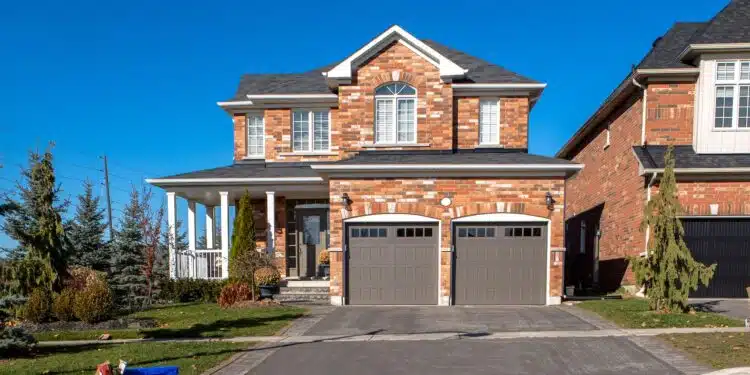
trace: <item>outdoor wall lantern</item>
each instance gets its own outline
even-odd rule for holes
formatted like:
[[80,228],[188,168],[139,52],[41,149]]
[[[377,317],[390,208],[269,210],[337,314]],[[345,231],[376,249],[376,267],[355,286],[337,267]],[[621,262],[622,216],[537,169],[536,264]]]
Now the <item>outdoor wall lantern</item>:
[[349,210],[351,207],[351,203],[352,205],[353,201],[349,196],[348,193],[344,193],[342,196],[342,200],[344,204],[346,209]]
[[545,198],[547,206],[547,209],[551,211],[554,210],[554,205],[556,202],[553,198],[551,193],[549,192],[547,192]]

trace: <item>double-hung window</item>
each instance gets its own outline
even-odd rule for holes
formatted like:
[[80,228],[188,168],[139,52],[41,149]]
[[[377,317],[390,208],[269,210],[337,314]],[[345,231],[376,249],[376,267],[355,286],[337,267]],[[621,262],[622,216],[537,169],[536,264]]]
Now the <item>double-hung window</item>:
[[264,119],[262,113],[248,113],[246,116],[247,138],[247,157],[252,158],[260,158],[264,157],[264,145],[265,141],[264,132]]
[[750,130],[750,61],[736,60],[731,61],[719,61],[716,63],[714,128],[720,130],[745,129]]
[[404,83],[395,82],[378,87],[375,91],[375,143],[387,144],[416,143],[416,105],[417,101],[415,88]]
[[329,110],[294,110],[292,121],[292,136],[293,150],[296,152],[324,152],[330,150],[330,114]]
[[480,145],[499,145],[499,124],[500,120],[499,103],[498,99],[481,99],[479,105],[479,133]]

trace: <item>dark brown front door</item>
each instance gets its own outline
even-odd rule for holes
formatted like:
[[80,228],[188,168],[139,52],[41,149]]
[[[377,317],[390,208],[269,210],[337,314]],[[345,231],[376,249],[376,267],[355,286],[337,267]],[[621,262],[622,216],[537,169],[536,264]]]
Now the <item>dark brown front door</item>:
[[297,261],[299,277],[313,277],[318,276],[317,266],[320,253],[328,247],[328,210],[319,208],[311,209],[297,209]]

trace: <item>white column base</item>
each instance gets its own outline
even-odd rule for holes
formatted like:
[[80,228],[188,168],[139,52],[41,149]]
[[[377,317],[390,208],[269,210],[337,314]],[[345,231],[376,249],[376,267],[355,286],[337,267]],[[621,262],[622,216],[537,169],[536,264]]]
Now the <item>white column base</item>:
[[441,296],[438,304],[440,306],[450,306],[450,296]]
[[330,299],[331,305],[340,306],[344,305],[344,300],[343,296],[330,296]]
[[560,305],[562,302],[562,297],[560,296],[548,296],[547,299],[547,305]]

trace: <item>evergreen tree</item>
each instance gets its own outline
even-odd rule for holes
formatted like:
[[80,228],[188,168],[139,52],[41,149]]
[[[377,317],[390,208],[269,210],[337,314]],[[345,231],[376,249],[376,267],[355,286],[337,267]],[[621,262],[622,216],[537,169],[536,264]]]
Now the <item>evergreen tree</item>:
[[56,184],[53,163],[53,158],[50,148],[43,155],[36,152],[29,152],[29,167],[21,172],[25,183],[18,185],[20,193],[20,201],[16,201],[7,196],[3,204],[5,213],[5,221],[2,228],[9,237],[17,241],[19,245],[15,257],[27,256],[42,259],[49,264],[54,273],[53,289],[58,292],[62,287],[62,280],[67,274],[67,251],[68,246],[62,216],[67,206],[66,202],[60,202],[59,196],[61,188]]
[[139,193],[135,188],[130,195],[130,200],[126,206],[117,231],[113,245],[110,281],[115,295],[115,303],[130,310],[141,307],[146,300],[146,279],[142,272],[144,264],[144,240],[140,222],[142,215],[142,208]]
[[104,219],[104,211],[99,205],[99,197],[93,196],[93,184],[87,180],[84,184],[84,192],[77,197],[78,203],[75,216],[71,224],[71,229],[69,233],[69,238],[73,248],[70,261],[74,265],[86,267],[99,271],[109,271],[110,255],[104,240],[104,235],[107,225]]
[[240,252],[249,251],[255,251],[256,241],[253,208],[249,192],[246,191],[240,200],[239,205],[239,209],[235,217],[231,243],[230,255],[229,253],[230,262],[238,256]]
[[690,290],[696,290],[699,284],[707,286],[714,273],[716,265],[706,266],[694,260],[690,251],[683,240],[684,230],[680,221],[681,208],[677,196],[676,176],[674,172],[675,162],[671,145],[665,156],[665,169],[659,185],[659,194],[648,202],[644,215],[642,226],[651,228],[652,234],[646,258],[631,258],[637,282],[644,286],[651,310],[669,312],[684,312],[688,310],[688,295]]

